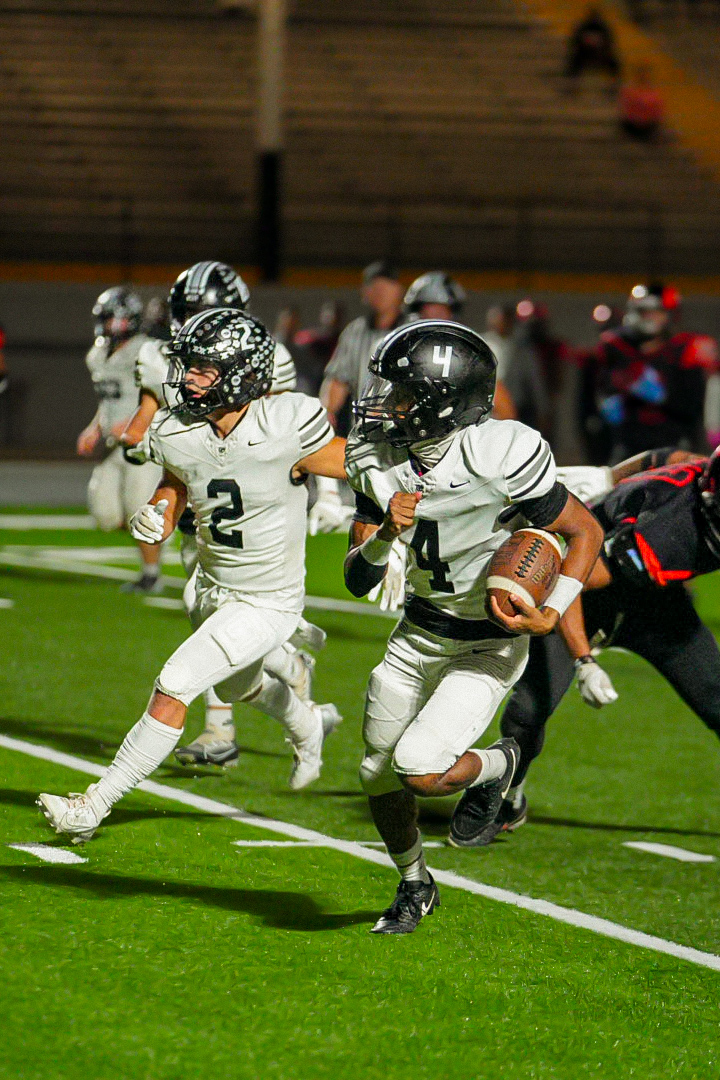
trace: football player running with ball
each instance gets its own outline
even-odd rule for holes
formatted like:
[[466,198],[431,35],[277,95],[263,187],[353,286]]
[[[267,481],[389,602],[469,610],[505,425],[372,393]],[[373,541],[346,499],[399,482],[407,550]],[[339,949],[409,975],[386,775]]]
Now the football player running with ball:
[[[357,424],[347,444],[346,469],[356,496],[356,511],[345,569],[346,584],[355,596],[364,595],[383,578],[392,543],[398,536],[408,549],[407,594],[404,617],[390,636],[385,657],[372,673],[368,687],[364,723],[365,755],[360,772],[376,826],[401,876],[396,898],[374,927],[376,933],[410,933],[439,902],[437,886],[426,868],[417,821],[416,796],[442,796],[465,792],[453,815],[450,840],[458,846],[472,845],[476,816],[499,804],[510,785],[519,755],[513,739],[503,739],[484,750],[472,748],[527,664],[529,634],[548,634],[580,591],[599,551],[603,531],[588,510],[557,481],[552,452],[538,433],[515,421],[489,419],[495,385],[496,358],[478,333],[457,324],[433,319],[402,327],[381,341],[370,364],[371,378],[355,409]],[[510,535],[500,519],[511,503],[533,525],[556,532],[568,543],[560,578],[543,607],[533,608],[514,596],[515,616],[504,616],[492,597],[492,621],[486,617],[486,576],[491,556]]]
[[152,499],[133,517],[132,532],[153,544],[168,537],[188,504],[198,523],[198,572],[195,603],[191,616],[195,630],[164,665],[145,713],[127,736],[106,773],[85,794],[66,798],[42,793],[38,802],[53,828],[78,840],[89,839],[115,802],[154,771],[175,747],[182,733],[188,705],[212,685],[224,701],[252,701],[283,724],[295,754],[290,784],[296,789],[319,776],[323,739],[341,720],[333,705],[312,705],[301,700],[287,684],[263,669],[263,659],[294,635],[303,609],[307,494],[303,479],[310,473],[344,478],[343,440],[336,438],[318,401],[301,394],[270,395],[275,342],[260,321],[233,309],[217,309],[197,314],[185,324],[168,347],[171,364],[168,383],[177,396],[174,405],[158,412],[149,432],[152,458],[164,466],[164,474]]

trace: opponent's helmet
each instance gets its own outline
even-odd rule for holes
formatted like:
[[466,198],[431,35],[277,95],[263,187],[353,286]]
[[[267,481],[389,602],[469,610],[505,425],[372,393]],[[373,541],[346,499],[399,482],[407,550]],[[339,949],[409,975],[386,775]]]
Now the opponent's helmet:
[[[658,283],[647,285],[640,284],[633,287],[627,302],[622,325],[640,339],[651,339],[661,333],[670,322],[672,317],[679,312],[681,297],[677,290]],[[659,321],[654,315],[659,312],[667,317]]]
[[403,301],[406,310],[410,313],[417,313],[426,304],[440,304],[448,306],[453,314],[459,314],[466,300],[466,294],[462,287],[447,274],[442,272],[429,272],[416,279],[409,287]]
[[496,378],[496,358],[487,344],[476,332],[462,325],[442,320],[420,320],[396,329],[380,342],[369,364],[370,377],[361,397],[353,407],[360,434],[371,441],[385,441],[394,446],[405,446],[424,440],[442,438],[459,428],[480,422],[492,409]]
[[249,300],[249,290],[242,278],[228,265],[214,261],[203,261],[195,264],[179,275],[170,292],[169,299],[172,327],[176,333],[189,317],[201,311],[220,307],[244,310]]
[[137,293],[125,286],[116,286],[105,290],[97,299],[92,309],[92,314],[95,320],[95,338],[108,338],[114,341],[122,341],[131,337],[139,331],[143,313],[143,302]]
[[[266,394],[271,386],[276,343],[263,324],[248,314],[230,308],[217,308],[194,315],[186,322],[167,346],[169,368],[165,391],[166,401],[171,411],[201,417],[221,408],[238,408]],[[215,382],[200,396],[193,394],[186,385],[185,377],[191,367],[216,367],[218,372]]]
[[716,448],[709,458],[698,480],[698,486],[700,501],[700,510],[704,528],[703,532],[709,547],[716,556],[720,558],[720,448]]

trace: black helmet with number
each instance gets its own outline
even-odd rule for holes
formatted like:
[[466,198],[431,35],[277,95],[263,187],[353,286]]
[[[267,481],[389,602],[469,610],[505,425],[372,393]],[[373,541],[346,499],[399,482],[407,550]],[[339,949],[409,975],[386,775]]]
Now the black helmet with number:
[[[265,395],[271,387],[276,342],[262,323],[246,313],[227,308],[217,308],[192,316],[180,329],[167,346],[169,369],[165,390],[167,404],[171,411],[199,417],[224,408],[236,409]],[[201,394],[195,393],[186,384],[186,373],[192,368],[217,368],[217,379]]]
[[406,310],[411,313],[419,312],[425,304],[440,304],[448,307],[456,316],[461,311],[466,299],[466,294],[460,284],[444,272],[436,271],[426,273],[411,283],[405,295],[403,303]]
[[700,508],[705,540],[715,556],[720,558],[720,448],[716,448],[708,459],[698,480],[698,487],[700,498]]
[[169,296],[172,327],[175,332],[193,315],[205,310],[222,307],[244,310],[249,300],[249,290],[242,278],[228,265],[215,261],[203,261],[195,264],[181,273],[172,287]]
[[126,286],[116,286],[108,289],[101,293],[91,310],[95,321],[95,338],[105,338],[114,341],[125,341],[139,332],[143,314],[143,302],[138,294]]
[[496,379],[496,359],[490,348],[476,332],[462,325],[442,320],[421,320],[398,328],[380,342],[369,364],[370,377],[360,399],[354,406],[358,434],[371,441],[385,441],[394,446],[407,446],[420,441],[443,438],[459,428],[482,422],[492,408]]

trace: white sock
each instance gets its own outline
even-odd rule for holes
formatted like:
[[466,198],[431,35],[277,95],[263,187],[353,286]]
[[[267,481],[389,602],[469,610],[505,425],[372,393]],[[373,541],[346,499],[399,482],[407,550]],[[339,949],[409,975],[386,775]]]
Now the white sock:
[[287,731],[293,742],[302,741],[317,730],[317,718],[310,708],[280,679],[264,670],[262,686],[258,694],[246,703],[279,721]]
[[510,788],[506,797],[511,802],[514,809],[519,809],[520,805],[521,805],[524,792],[525,782],[524,778],[518,785]]
[[154,580],[158,578],[160,570],[160,563],[142,563],[142,572],[143,576],[148,577]]
[[400,872],[402,878],[407,881],[421,881],[425,883],[430,883],[430,876],[426,866],[422,845],[422,838],[419,832],[415,843],[408,851],[401,853],[388,853]]
[[233,709],[232,704],[223,702],[211,687],[204,693],[205,707],[205,731],[214,735],[218,738],[227,741],[235,741],[235,728],[233,720]]
[[182,729],[173,728],[157,720],[146,712],[126,736],[113,761],[94,789],[93,796],[102,800],[109,808],[125,794],[155,771],[176,746],[182,734]]
[[479,775],[468,787],[474,787],[499,778],[504,774],[507,768],[507,760],[503,752],[499,749],[491,749],[487,750],[472,748],[467,752],[475,754],[480,759],[481,765],[481,770]]
[[270,652],[264,659],[263,663],[266,670],[286,682],[292,682],[297,675],[297,650],[291,644],[287,643]]

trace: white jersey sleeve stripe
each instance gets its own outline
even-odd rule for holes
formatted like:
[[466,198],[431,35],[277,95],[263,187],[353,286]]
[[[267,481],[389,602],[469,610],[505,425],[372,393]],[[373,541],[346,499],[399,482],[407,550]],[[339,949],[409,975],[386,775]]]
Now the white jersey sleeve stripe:
[[543,480],[546,474],[550,468],[553,460],[552,456],[549,452],[546,457],[544,466],[541,471],[526,488],[521,491],[513,493],[510,497],[515,501],[519,501],[526,498],[531,495],[533,491],[540,487]]
[[536,458],[528,468],[508,482],[508,490],[512,497],[517,497],[517,493],[528,487],[532,487],[540,473],[544,472],[548,463],[552,456],[551,451],[548,445],[544,444],[541,455]]
[[530,457],[525,462],[506,477],[508,484],[530,467],[533,462],[541,451],[543,446],[543,441],[541,438]]
[[326,419],[318,433],[312,436],[307,436],[301,440],[301,449],[303,456],[307,456],[319,450],[334,438],[334,430]]

